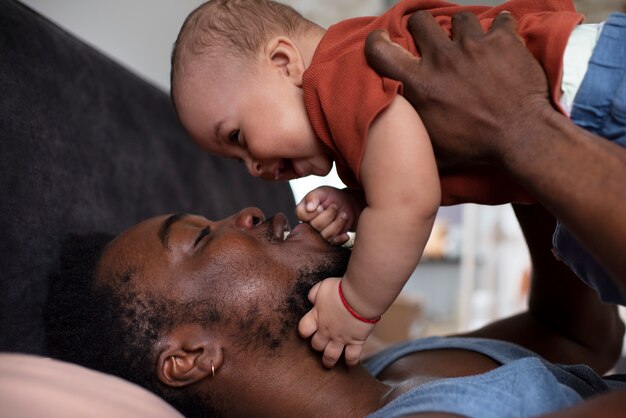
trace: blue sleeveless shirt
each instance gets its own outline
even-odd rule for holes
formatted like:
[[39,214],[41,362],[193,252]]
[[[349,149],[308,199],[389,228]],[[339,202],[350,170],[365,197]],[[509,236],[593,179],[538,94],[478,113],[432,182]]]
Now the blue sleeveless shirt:
[[371,414],[369,418],[387,418],[422,412],[442,412],[477,418],[528,417],[548,413],[571,406],[587,397],[614,389],[626,388],[626,374],[602,378],[586,365],[559,365],[546,361],[533,352],[514,344],[502,341],[478,338],[454,338],[430,337],[400,344],[381,352],[364,362],[365,367],[375,376],[391,363],[406,355],[417,352],[439,349],[462,349],[480,353],[503,365],[480,375],[455,378],[445,378],[423,384],[395,399],[379,410]]

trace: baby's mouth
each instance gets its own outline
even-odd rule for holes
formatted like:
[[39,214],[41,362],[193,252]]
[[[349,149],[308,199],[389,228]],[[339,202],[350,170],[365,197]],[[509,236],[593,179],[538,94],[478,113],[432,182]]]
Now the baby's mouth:
[[279,180],[283,170],[284,166],[284,161],[283,159],[279,159],[278,163],[275,170],[274,176],[274,180],[277,181]]
[[275,177],[274,180],[279,181],[285,173],[286,172],[292,169],[292,164],[291,160],[287,159],[280,159],[278,162],[275,173]]

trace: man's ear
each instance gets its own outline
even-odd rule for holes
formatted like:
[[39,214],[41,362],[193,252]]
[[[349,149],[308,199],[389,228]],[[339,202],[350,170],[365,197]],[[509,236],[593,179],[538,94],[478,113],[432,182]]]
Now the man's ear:
[[160,349],[157,365],[157,376],[160,382],[166,385],[176,387],[182,387],[204,379],[214,377],[223,362],[223,353],[222,348],[215,337],[206,329],[198,325],[186,324],[175,328],[161,339],[158,345]]
[[269,61],[273,67],[279,70],[292,82],[298,87],[302,87],[302,76],[306,68],[303,57],[293,40],[291,38],[283,36],[277,36],[268,41],[265,48],[265,56]]

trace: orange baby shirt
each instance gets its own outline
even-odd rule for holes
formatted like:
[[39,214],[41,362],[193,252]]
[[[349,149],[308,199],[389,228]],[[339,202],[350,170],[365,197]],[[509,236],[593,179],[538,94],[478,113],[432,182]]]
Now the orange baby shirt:
[[[390,104],[395,95],[402,92],[401,82],[379,76],[367,63],[364,54],[364,44],[367,36],[373,29],[386,29],[392,40],[418,56],[413,39],[407,28],[407,20],[417,10],[429,10],[445,30],[450,33],[452,15],[468,10],[477,16],[484,31],[489,28],[494,17],[504,10],[511,12],[518,22],[518,30],[529,49],[542,65],[547,75],[554,103],[558,102],[562,69],[562,57],[569,36],[573,28],[583,20],[583,16],[576,12],[571,0],[512,0],[496,7],[486,6],[461,6],[438,0],[403,0],[379,17],[364,17],[346,20],[330,27],[316,49],[312,62],[303,75],[304,100],[311,123],[318,137],[333,153],[339,176],[348,187],[360,188],[360,169],[369,128],[375,117]],[[498,204],[508,202],[529,202],[533,200],[527,192],[501,174],[493,175],[492,169],[477,169],[451,173],[441,173],[442,204],[447,205],[468,202],[487,204]],[[393,138],[389,138],[389,146],[393,146]]]

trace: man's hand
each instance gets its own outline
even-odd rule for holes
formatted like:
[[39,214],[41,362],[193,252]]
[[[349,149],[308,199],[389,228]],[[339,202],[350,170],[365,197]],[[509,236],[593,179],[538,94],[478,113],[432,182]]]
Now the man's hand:
[[314,285],[308,294],[309,300],[315,305],[300,321],[298,330],[302,338],[308,338],[312,335],[311,344],[316,351],[323,351],[322,363],[326,368],[333,368],[345,349],[345,361],[350,367],[359,363],[364,344],[376,325],[360,321],[351,315],[341,301],[338,288],[341,278],[328,278]]
[[349,229],[353,226],[355,219],[355,210],[354,203],[348,193],[330,186],[321,186],[308,193],[300,203],[296,206],[296,215],[303,222],[308,222],[315,230],[319,231],[323,238],[332,244],[343,244],[348,241],[349,237],[347,233]]
[[421,58],[415,58],[398,45],[390,42],[384,31],[374,31],[368,36],[365,51],[368,62],[380,75],[404,82],[404,95],[420,114],[433,143],[440,167],[445,167],[459,163],[494,163],[506,157],[506,148],[501,148],[503,143],[516,141],[523,129],[518,125],[535,121],[537,112],[553,112],[549,99],[546,77],[541,67],[521,41],[516,31],[517,23],[510,13],[502,13],[495,18],[488,32],[484,32],[474,14],[464,12],[453,16],[451,40],[428,12],[417,12],[409,19],[409,29],[421,54]]

